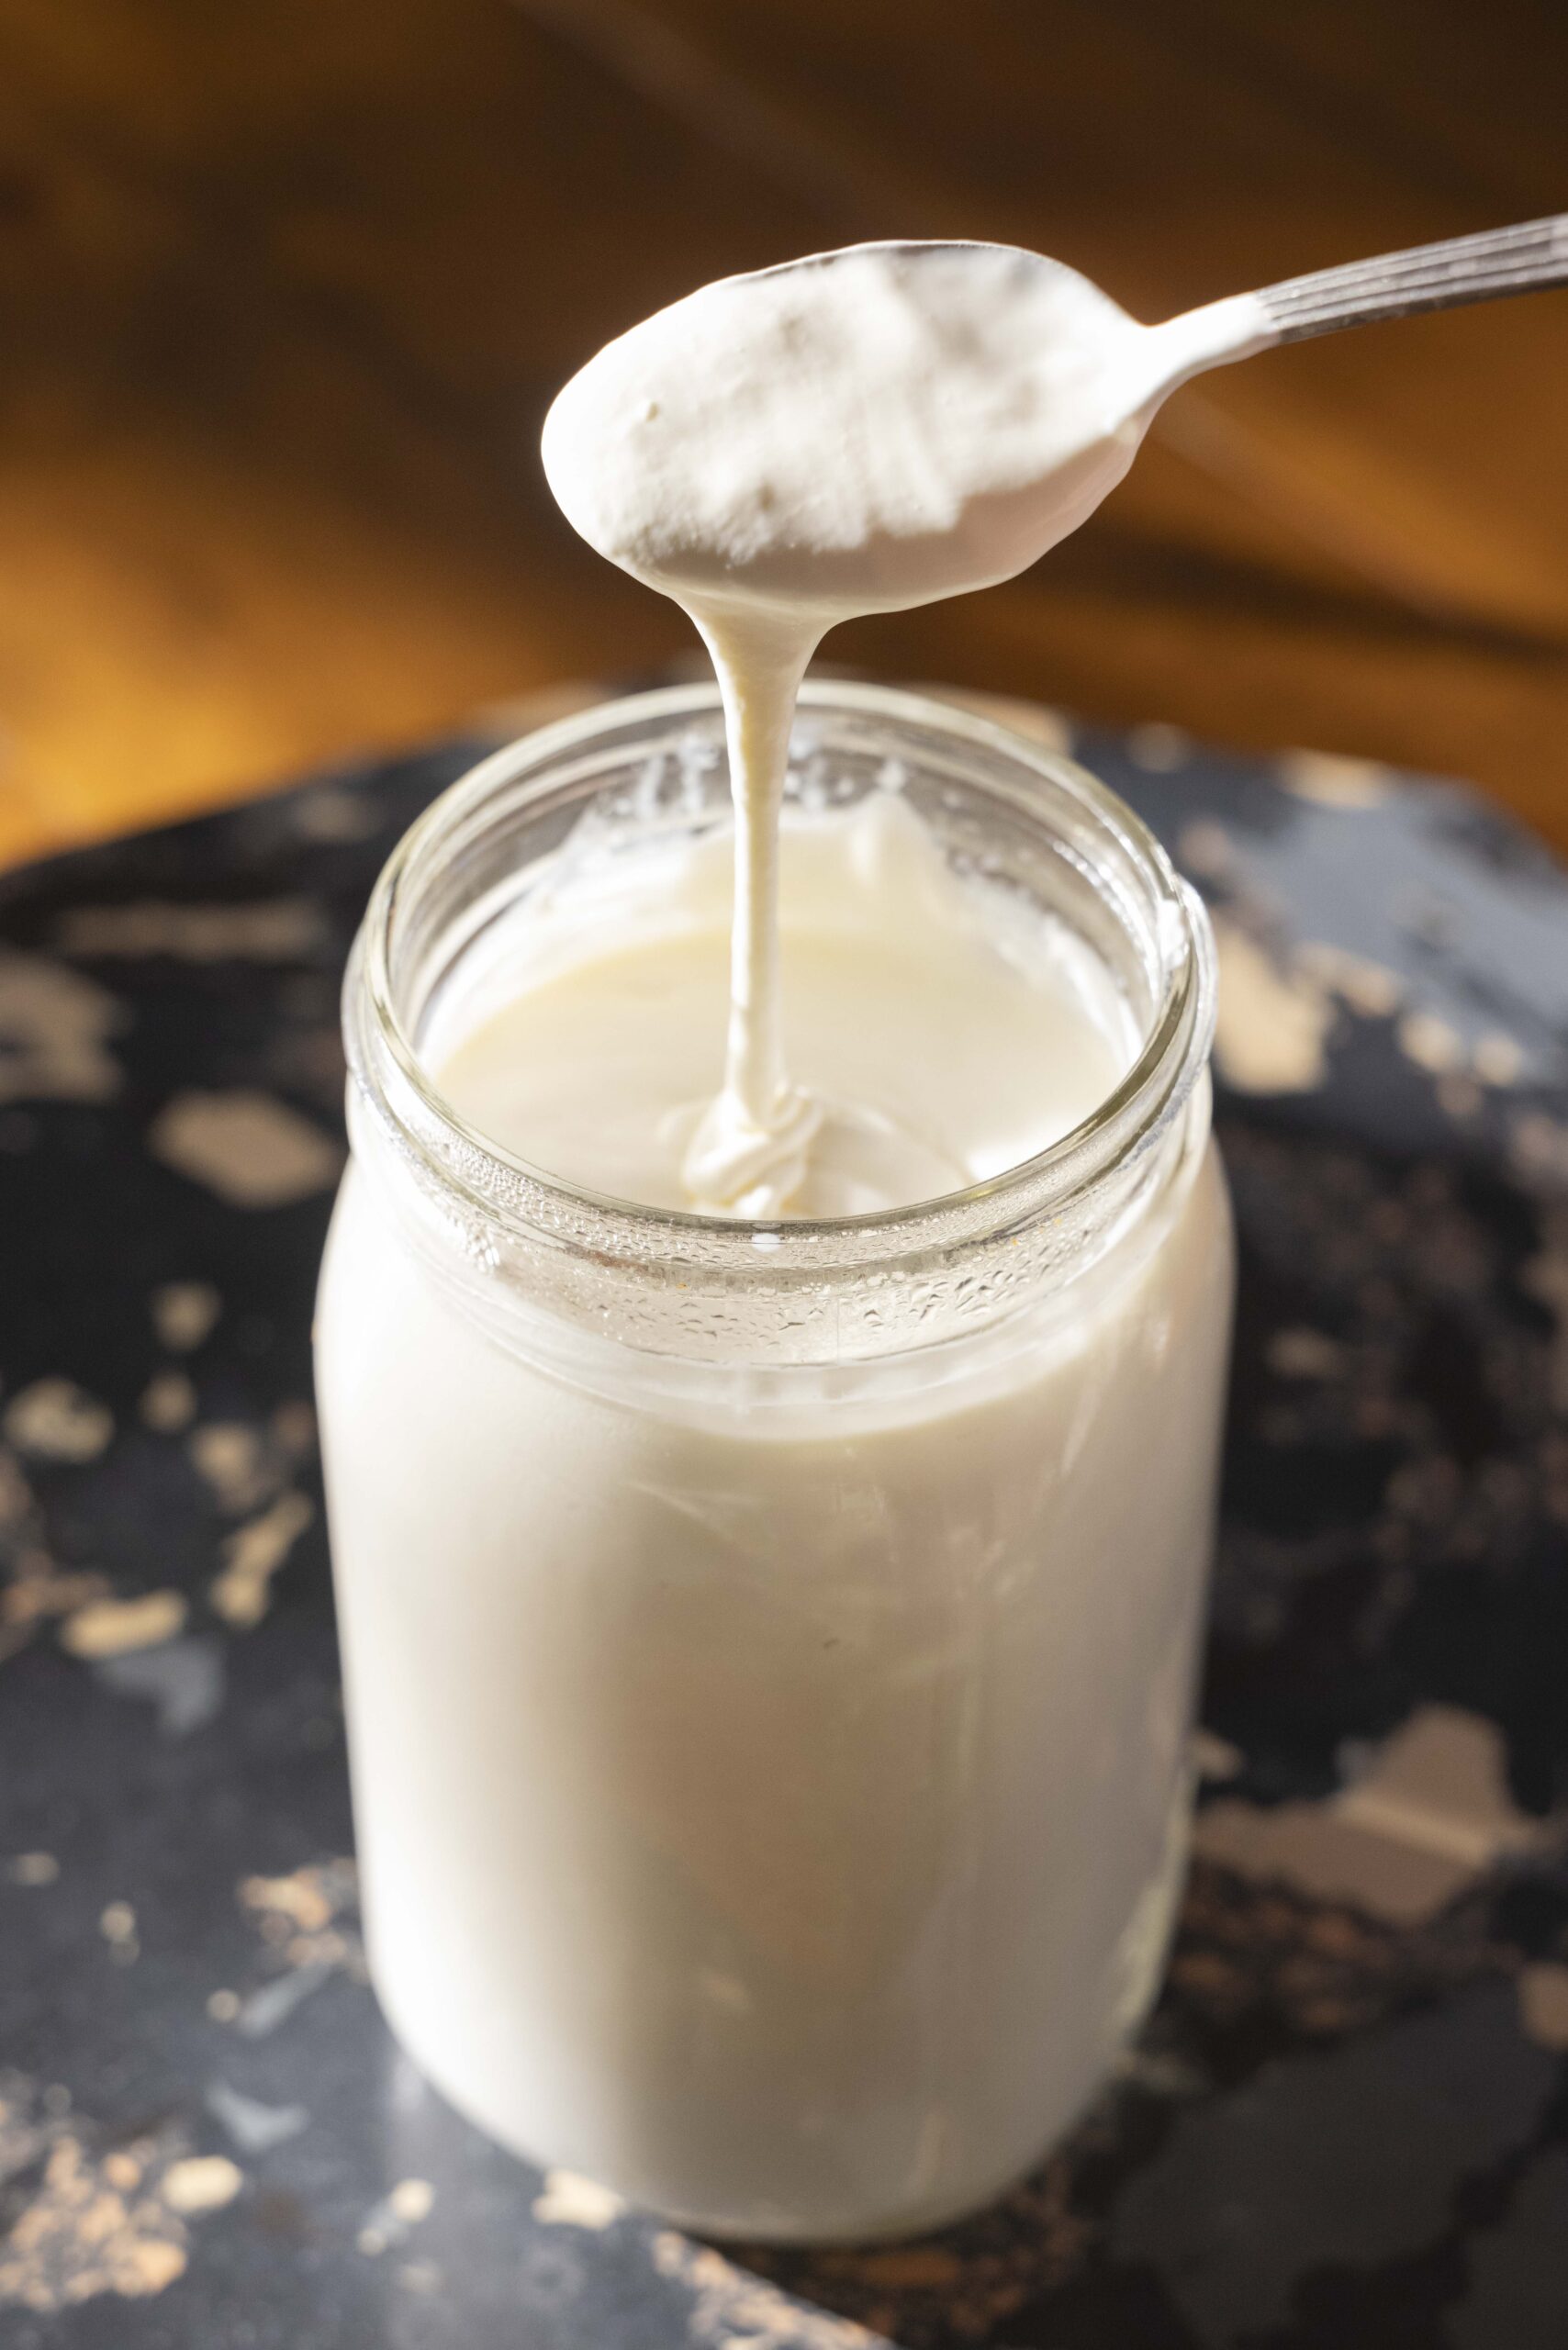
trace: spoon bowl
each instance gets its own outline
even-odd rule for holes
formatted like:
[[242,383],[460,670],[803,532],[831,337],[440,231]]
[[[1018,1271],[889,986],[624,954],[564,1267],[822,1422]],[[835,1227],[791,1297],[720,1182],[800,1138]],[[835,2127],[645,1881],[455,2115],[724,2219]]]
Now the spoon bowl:
[[566,386],[545,420],[543,458],[559,504],[586,540],[633,575],[687,605],[707,634],[783,631],[793,661],[840,618],[918,605],[1013,577],[1082,523],[1125,476],[1160,403],[1189,377],[1290,340],[1568,281],[1568,215],[1337,268],[1209,304],[1153,326],[1140,323],[1078,271],[1027,250],[975,241],[885,241],[815,254],[706,286],[606,346]]

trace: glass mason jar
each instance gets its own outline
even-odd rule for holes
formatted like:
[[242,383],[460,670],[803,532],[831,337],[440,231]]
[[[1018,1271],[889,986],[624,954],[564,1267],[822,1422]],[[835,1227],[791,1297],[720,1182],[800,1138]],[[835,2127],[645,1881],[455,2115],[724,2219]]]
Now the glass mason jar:
[[729,823],[722,727],[711,688],[644,694],[546,728],[488,759],[431,807],[391,856],[369,905],[344,990],[353,1149],[321,1277],[319,1384],[370,1967],[393,2029],[453,2103],[503,2143],[711,2232],[815,2240],[908,2232],[981,2204],[1037,2157],[1081,2109],[1153,1998],[1180,1891],[1190,1807],[1188,1740],[1212,1523],[1232,1287],[1229,1212],[1208,1127],[1214,963],[1205,915],[1139,821],[1082,770],[991,722],[911,695],[834,681],[804,688],[785,817],[898,784],[956,865],[1055,910],[1103,957],[1143,1039],[1128,1076],[1084,1125],[1035,1158],[966,1192],[888,1214],[763,1225],[655,1211],[575,1189],[487,1142],[441,1099],[420,1050],[586,826],[610,856]]

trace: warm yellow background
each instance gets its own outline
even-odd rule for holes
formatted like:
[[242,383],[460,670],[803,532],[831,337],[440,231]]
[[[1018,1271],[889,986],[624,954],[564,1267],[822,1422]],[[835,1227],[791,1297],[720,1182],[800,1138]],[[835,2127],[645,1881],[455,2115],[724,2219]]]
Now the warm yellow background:
[[[866,235],[977,234],[1033,244],[1076,263],[1145,317],[1356,254],[1547,212],[1568,190],[1568,12],[1520,0],[0,0],[0,857],[17,857],[264,787],[314,759],[420,737],[488,702],[572,675],[633,671],[682,647],[679,617],[578,548],[547,503],[532,445],[551,390],[605,336],[707,276]],[[834,651],[863,666],[1037,695],[1123,722],[1159,716],[1232,744],[1340,748],[1472,775],[1562,841],[1568,826],[1568,293],[1309,344],[1206,380],[1181,397],[1111,508],[1038,573],[980,599],[845,632]]]

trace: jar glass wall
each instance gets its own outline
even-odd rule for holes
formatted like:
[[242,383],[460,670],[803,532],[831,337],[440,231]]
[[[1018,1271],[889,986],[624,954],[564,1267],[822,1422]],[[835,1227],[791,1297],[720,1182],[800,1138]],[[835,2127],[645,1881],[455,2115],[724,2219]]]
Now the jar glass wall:
[[1141,1040],[1129,1073],[1092,1118],[1036,1158],[959,1194],[864,1217],[760,1225],[658,1212],[566,1186],[465,1125],[431,1080],[430,1041],[480,996],[567,859],[627,859],[729,822],[717,698],[699,688],[618,702],[523,740],[458,784],[412,829],[377,885],[344,991],[353,1151],[322,1272],[319,1383],[371,1970],[394,2029],[453,2101],[507,2143],[711,2231],[813,2239],[907,2232],[980,2203],[1043,2151],[1091,2094],[1153,1996],[1181,1879],[1189,1802],[1186,1748],[1211,1528],[1232,1281],[1228,1214],[1207,1127],[1213,963],[1204,914],[1137,819],[1080,769],[994,725],[913,696],[814,683],[803,692],[785,821],[895,789],[958,869],[1064,918],[1112,973]]

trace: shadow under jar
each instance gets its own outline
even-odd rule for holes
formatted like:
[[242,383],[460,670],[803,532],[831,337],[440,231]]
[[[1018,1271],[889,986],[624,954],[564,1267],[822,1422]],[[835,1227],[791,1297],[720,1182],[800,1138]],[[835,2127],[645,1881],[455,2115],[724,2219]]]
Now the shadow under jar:
[[321,1277],[318,1375],[371,1968],[392,2028],[451,2100],[503,2143],[711,2232],[814,2241],[913,2232],[981,2204],[1039,2156],[1081,2109],[1153,1998],[1181,1886],[1189,1815],[1188,1737],[1212,1525],[1232,1288],[1231,1224],[1209,1125],[1212,950],[1204,913],[1131,811],[1071,763],[954,708],[866,686],[811,683],[804,691],[786,812],[900,784],[952,864],[1065,919],[1110,971],[1141,1043],[1125,1080],[1089,1119],[1043,1155],[969,1191],[873,1216],[762,1225],[646,1209],[575,1190],[486,1141],[445,1103],[420,1058],[575,843],[620,857],[729,822],[717,698],[688,688],[614,703],[531,736],[488,760],[431,806],[388,862],[367,912],[345,985],[353,1149]]

